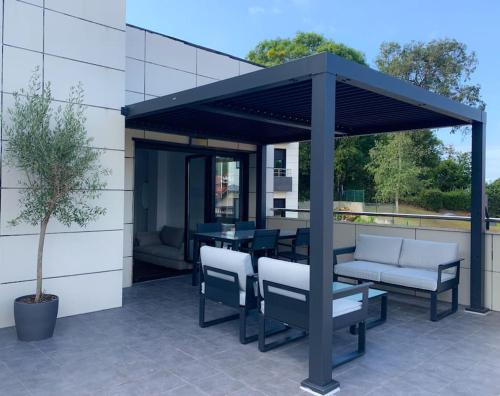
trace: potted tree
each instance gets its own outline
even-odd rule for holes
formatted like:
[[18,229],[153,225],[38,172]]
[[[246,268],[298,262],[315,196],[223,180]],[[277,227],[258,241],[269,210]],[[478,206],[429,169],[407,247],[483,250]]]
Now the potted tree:
[[83,90],[81,86],[71,87],[67,103],[54,109],[50,83],[42,84],[39,71],[35,71],[26,90],[21,90],[14,95],[14,106],[8,110],[9,122],[4,122],[4,135],[8,141],[5,152],[5,164],[19,172],[21,186],[19,199],[20,209],[18,215],[9,223],[16,225],[22,222],[39,227],[38,249],[36,261],[36,293],[19,297],[14,302],[14,312],[17,335],[20,340],[28,341],[48,338],[53,335],[59,304],[59,297],[46,292],[43,287],[43,257],[45,237],[48,225],[53,218],[68,227],[75,223],[82,227],[105,213],[105,209],[93,204],[105,184],[102,177],[110,172],[101,166],[100,161],[101,151],[91,147],[92,140],[87,136],[83,102]]

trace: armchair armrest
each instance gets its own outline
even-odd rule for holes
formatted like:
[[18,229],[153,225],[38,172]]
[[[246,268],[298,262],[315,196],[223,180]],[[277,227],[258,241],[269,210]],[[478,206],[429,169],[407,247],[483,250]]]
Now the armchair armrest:
[[460,259],[449,262],[441,264],[438,267],[438,281],[437,279],[438,288],[441,283],[442,275],[443,272],[448,269],[455,267],[456,269],[455,278],[454,278],[457,282],[458,283],[459,282],[460,270],[460,262],[464,260],[463,258],[458,258]]
[[336,265],[337,263],[337,256],[345,254],[354,253],[356,246],[349,246],[351,247],[346,247],[334,249],[333,252],[333,265]]
[[256,274],[248,274],[246,277],[245,300],[246,304],[245,305],[249,308],[251,308],[257,305],[257,298],[259,294],[258,285],[258,275]]
[[362,303],[363,307],[367,307],[368,299],[368,293],[369,289],[373,284],[372,282],[368,282],[362,284],[335,291],[332,294],[332,300],[334,300],[354,295],[362,293]]

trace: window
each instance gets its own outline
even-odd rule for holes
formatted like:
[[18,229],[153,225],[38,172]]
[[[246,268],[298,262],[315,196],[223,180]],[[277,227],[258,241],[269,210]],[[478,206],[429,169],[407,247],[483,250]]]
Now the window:
[[282,169],[286,169],[286,149],[274,149],[274,168]]
[[[286,199],[280,198],[275,198],[273,202],[273,207],[276,208],[286,208]],[[285,211],[275,211],[275,216],[285,217]]]

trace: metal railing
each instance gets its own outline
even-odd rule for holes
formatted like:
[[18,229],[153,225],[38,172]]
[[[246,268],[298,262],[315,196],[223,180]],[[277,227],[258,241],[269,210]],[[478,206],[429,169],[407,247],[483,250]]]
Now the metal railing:
[[291,169],[279,168],[274,168],[274,176],[291,177],[292,175],[292,171]]
[[[416,219],[420,219],[420,225],[422,225],[421,220],[436,220],[459,221],[471,222],[471,216],[445,215],[415,214],[385,212],[359,211],[333,210],[333,215],[358,216],[381,217]],[[278,208],[271,208],[270,210],[274,213],[282,214],[287,212],[298,213],[309,213],[311,209],[300,209]],[[486,224],[500,224],[500,218],[490,217],[485,217]]]

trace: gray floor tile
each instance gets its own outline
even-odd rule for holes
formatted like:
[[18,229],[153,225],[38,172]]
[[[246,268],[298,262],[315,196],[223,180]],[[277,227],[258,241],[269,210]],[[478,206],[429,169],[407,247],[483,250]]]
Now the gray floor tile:
[[[265,353],[259,353],[256,343],[241,345],[238,340],[238,320],[202,329],[197,324],[197,289],[190,286],[190,276],[140,284],[124,290],[124,308],[115,309],[59,319],[54,337],[40,342],[26,343],[17,341],[14,328],[0,329],[0,395],[86,395],[257,395],[307,395],[299,389],[300,381],[308,376],[308,339]],[[341,383],[340,396],[357,395],[413,395],[417,396],[442,395],[500,395],[500,314],[493,313],[483,318],[460,312],[439,322],[429,322],[427,300],[391,294],[389,300],[389,317],[387,323],[367,332],[367,353],[361,358],[335,369],[332,376]],[[339,353],[355,348],[356,339],[343,329],[332,334],[334,352]],[[229,309],[209,303],[207,313],[214,316],[227,314]],[[255,329],[255,318],[251,318],[251,330]]]

